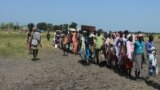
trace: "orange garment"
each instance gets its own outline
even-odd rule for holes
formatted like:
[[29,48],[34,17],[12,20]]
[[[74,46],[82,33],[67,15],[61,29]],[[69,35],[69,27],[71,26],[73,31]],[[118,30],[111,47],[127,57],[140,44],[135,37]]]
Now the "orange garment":
[[75,53],[77,52],[77,48],[78,44],[76,35],[78,34],[74,33],[73,34],[72,40],[73,42],[73,47],[72,52]]
[[64,38],[64,40],[63,44],[68,44],[69,42],[69,37],[66,35]]

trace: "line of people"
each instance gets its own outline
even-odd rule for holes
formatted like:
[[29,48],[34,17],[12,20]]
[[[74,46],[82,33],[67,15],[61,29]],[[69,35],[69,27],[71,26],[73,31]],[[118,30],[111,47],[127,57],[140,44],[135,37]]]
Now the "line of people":
[[64,31],[61,36],[57,33],[55,36],[55,44],[59,44],[59,46],[63,49],[64,55],[68,55],[69,52],[77,55],[78,54],[80,55],[82,62],[83,63],[87,65],[94,63],[98,65],[102,62],[102,57],[101,59],[102,54],[105,58],[106,64],[107,67],[111,67],[118,71],[120,74],[124,75],[128,78],[132,78],[131,71],[132,73],[132,69],[134,66],[135,74],[135,78],[138,79],[140,78],[141,70],[143,68],[143,64],[147,62],[146,60],[148,60],[148,76],[152,76],[158,74],[158,65],[156,57],[156,51],[155,47],[153,43],[154,37],[155,36],[151,35],[150,34],[149,39],[145,44],[143,35],[140,31],[137,35],[135,35],[126,30],[123,32],[121,31],[113,33],[111,32],[103,32],[103,30],[93,31],[81,30],[77,32],[75,28],[74,30],[68,31]]

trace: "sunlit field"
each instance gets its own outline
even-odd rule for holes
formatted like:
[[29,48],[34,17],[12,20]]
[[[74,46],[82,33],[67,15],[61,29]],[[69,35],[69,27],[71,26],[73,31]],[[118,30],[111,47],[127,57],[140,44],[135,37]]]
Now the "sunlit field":
[[[28,54],[27,43],[27,33],[18,32],[10,31],[12,32],[0,31],[0,56],[5,57],[11,56],[14,57],[24,57],[30,55]],[[42,37],[42,46],[41,50],[43,50],[53,48],[53,42],[52,44],[53,36],[53,32],[51,32],[51,36],[50,41],[47,41],[46,37],[46,33],[41,33]]]

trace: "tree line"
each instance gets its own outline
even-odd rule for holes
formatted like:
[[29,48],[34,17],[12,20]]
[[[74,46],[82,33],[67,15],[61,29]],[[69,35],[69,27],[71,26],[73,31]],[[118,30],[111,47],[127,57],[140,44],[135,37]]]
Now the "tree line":
[[[21,30],[25,27],[26,28],[30,31],[32,31],[32,29],[35,25],[38,29],[46,31],[50,32],[48,31],[63,30],[67,30],[69,28],[77,28],[78,24],[76,22],[72,22],[69,24],[65,24],[55,25],[51,23],[41,22],[40,22],[36,24],[32,23],[28,23],[27,25],[19,25],[19,23],[16,23],[11,22],[7,23],[0,23],[0,30],[10,30],[8,29],[13,30]],[[159,35],[160,33],[150,32],[141,32],[143,33],[147,36],[152,33],[152,34]],[[134,33],[138,33],[136,32],[131,32]]]
[[25,27],[30,31],[32,31],[32,28],[36,26],[38,29],[46,31],[50,31],[61,30],[67,30],[69,28],[77,28],[77,25],[79,25],[75,22],[70,23],[72,24],[67,24],[53,25],[52,23],[40,22],[36,24],[32,23],[30,23],[26,25],[20,25],[17,23],[10,22],[8,23],[1,23],[0,25],[0,29],[3,30],[9,30],[7,29],[16,30],[22,30],[24,26]]

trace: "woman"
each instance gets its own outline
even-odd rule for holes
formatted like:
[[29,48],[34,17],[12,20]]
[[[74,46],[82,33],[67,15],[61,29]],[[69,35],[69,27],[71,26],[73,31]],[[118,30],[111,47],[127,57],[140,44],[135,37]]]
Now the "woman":
[[73,34],[71,35],[73,35],[72,39],[73,43],[73,47],[72,52],[75,54],[77,54],[77,49],[78,43],[77,36],[77,32],[73,32]]
[[112,65],[111,66],[113,58],[114,57],[113,54],[114,50],[113,52],[114,47],[112,46],[114,46],[113,43],[114,42],[112,36],[112,35],[113,34],[109,33],[106,38],[105,45],[105,55],[107,66],[111,67]]
[[141,34],[138,35],[138,40],[135,41],[134,46],[135,47],[134,50],[134,55],[135,59],[134,57],[135,61],[135,76],[137,80],[138,78],[139,80],[141,71],[142,63],[142,57],[144,50],[144,46],[143,35]]
[[81,45],[79,53],[81,58],[82,63],[84,64],[86,57],[86,51],[85,38],[85,32],[83,32],[83,36],[81,36],[80,41],[81,44],[80,47]]
[[126,50],[125,45],[126,42],[124,38],[123,37],[123,32],[121,31],[120,30],[117,34],[117,36],[114,43],[115,48],[116,52],[116,59],[117,57],[115,64],[115,68],[118,69],[121,74],[124,74],[124,62],[125,56],[126,52],[125,54]]
[[128,78],[132,77],[131,76],[131,72],[133,65],[133,59],[134,47],[133,38],[131,34],[130,34],[127,36],[128,40],[126,44],[127,54],[127,55],[125,63],[125,66],[127,77]]

